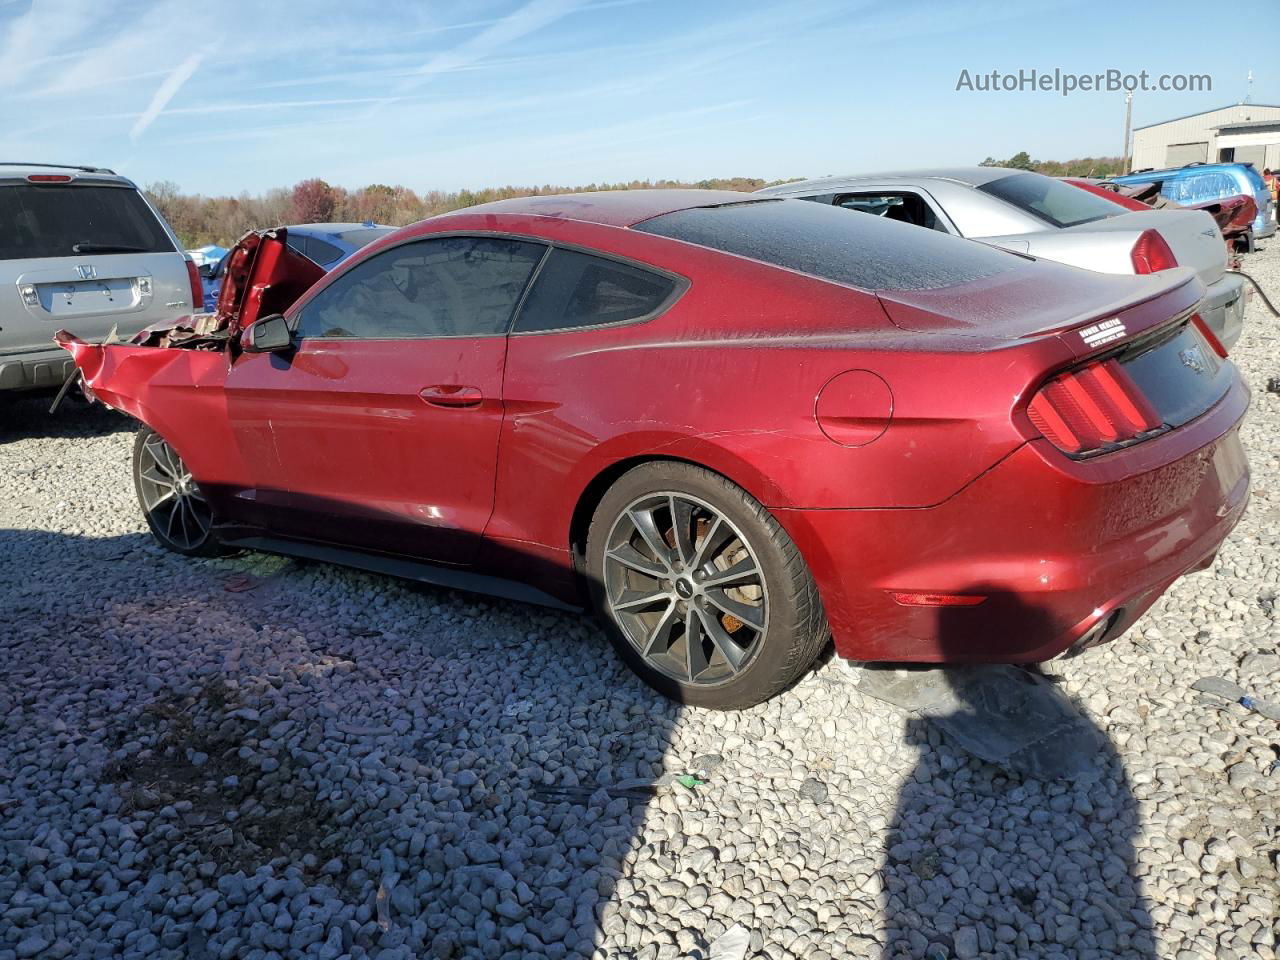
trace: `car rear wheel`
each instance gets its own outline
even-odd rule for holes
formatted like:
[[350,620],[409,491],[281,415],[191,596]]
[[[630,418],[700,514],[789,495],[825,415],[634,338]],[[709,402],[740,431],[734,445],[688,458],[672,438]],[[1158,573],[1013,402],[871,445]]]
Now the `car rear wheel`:
[[173,447],[151,428],[143,426],[136,436],[132,460],[135,487],[139,501],[153,536],[166,548],[189,556],[211,556],[220,552],[220,547],[212,531],[212,513],[205,498],[182,459]]
[[715,473],[681,462],[657,462],[639,466],[621,477],[597,506],[588,536],[586,567],[593,601],[622,657],[652,687],[679,702],[722,709],[740,709],[765,701],[789,685],[811,664],[829,635],[816,588],[795,544],[767,511],[745,491]]

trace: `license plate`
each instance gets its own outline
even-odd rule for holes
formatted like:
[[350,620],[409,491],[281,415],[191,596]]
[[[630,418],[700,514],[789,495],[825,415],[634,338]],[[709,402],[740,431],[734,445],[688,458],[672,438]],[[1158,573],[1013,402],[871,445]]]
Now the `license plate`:
[[134,278],[113,278],[78,282],[45,283],[37,285],[38,296],[42,307],[52,316],[59,317],[118,312],[135,308],[139,302]]

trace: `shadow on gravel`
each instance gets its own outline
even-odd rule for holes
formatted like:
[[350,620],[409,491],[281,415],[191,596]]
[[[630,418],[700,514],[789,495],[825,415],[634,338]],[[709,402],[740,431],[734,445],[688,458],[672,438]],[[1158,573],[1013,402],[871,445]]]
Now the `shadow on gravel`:
[[[654,911],[681,910],[682,874],[661,831],[641,837],[647,807],[670,819],[679,773],[664,766],[681,708],[644,687],[618,659],[600,632],[585,617],[252,553],[201,562],[159,553],[140,535],[93,540],[39,531],[0,530],[0,558],[24,575],[0,642],[0,895],[0,950],[23,943],[38,956],[375,958],[384,960],[593,956],[608,942],[637,944]],[[623,862],[641,844],[662,875],[629,878]],[[707,957],[710,945],[694,929],[678,955]]]
[[100,436],[136,430],[137,423],[130,418],[99,404],[90,404],[72,390],[55,415],[48,412],[55,393],[42,391],[37,393],[25,393],[7,396],[0,394],[0,445],[26,439]]
[[[1046,751],[1047,766],[1073,770],[1077,775],[1062,779],[1040,778],[1024,771],[1038,769],[1038,758],[1023,756],[1005,766],[984,762],[959,747],[943,727],[975,737],[1000,709],[990,701],[992,688],[971,682],[972,675],[961,669],[932,672],[945,676],[953,712],[929,720],[913,714],[907,719],[906,741],[919,749],[918,765],[900,789],[895,816],[886,838],[882,876],[885,900],[883,957],[935,960],[974,958],[1156,957],[1149,908],[1135,872],[1134,838],[1139,826],[1136,806],[1122,762],[1110,741],[1075,703],[1078,721],[1070,737],[1090,752],[1062,762],[1063,745],[1046,741],[1032,749]],[[969,643],[964,607],[939,607],[939,637],[957,650]],[[997,598],[1005,605],[1015,604],[1034,622],[1043,616],[1007,593]],[[971,592],[992,593],[978,586]]]

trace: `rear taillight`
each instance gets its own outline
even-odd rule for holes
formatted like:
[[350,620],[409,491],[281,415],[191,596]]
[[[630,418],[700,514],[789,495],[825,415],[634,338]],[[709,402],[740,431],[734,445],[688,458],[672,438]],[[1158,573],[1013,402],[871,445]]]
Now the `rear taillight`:
[[1072,455],[1092,453],[1139,439],[1145,434],[1163,427],[1161,419],[1118,362],[1113,358],[1061,374],[1042,386],[1029,405],[1028,413],[1033,425],[1058,448]]
[[1176,258],[1167,243],[1158,231],[1149,228],[1140,235],[1131,252],[1131,258],[1136,274],[1149,274],[1179,266]]
[[191,289],[192,303],[192,312],[200,312],[203,308],[203,289],[200,277],[196,266],[192,260],[188,259],[186,265]]
[[31,174],[26,177],[28,182],[37,183],[62,183],[69,182],[73,179],[71,176],[62,174]]
[[1219,357],[1224,359],[1228,358],[1228,352],[1226,348],[1208,325],[1199,314],[1195,314],[1192,318],[1191,322],[1196,328],[1209,345]]

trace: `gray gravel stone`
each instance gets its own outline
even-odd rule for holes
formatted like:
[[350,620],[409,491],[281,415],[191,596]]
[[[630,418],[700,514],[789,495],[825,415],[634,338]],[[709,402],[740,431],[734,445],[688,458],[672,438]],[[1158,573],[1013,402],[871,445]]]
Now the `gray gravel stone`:
[[[1278,829],[1274,721],[1191,687],[1204,676],[1280,704],[1275,598],[1280,586],[1280,397],[1264,387],[1280,370],[1280,336],[1256,303],[1233,356],[1253,390],[1253,409],[1241,432],[1253,466],[1253,503],[1209,570],[1183,578],[1122,638],[1060,665],[1060,686],[1106,737],[1091,776],[1060,784],[1019,777],[965,755],[933,728],[863,695],[840,662],[827,661],[771,702],[737,714],[683,708],[660,699],[625,670],[595,626],[580,617],[251,552],[197,561],[152,546],[131,490],[128,421],[100,408],[73,408],[48,421],[38,399],[6,398],[0,409],[0,554],[12,575],[0,587],[0,957],[284,959],[691,957],[739,922],[750,935],[749,956],[773,958],[942,958],[1275,957]],[[1244,268],[1280,293],[1280,240],[1268,241]],[[689,790],[675,781],[690,772],[707,781]]]

